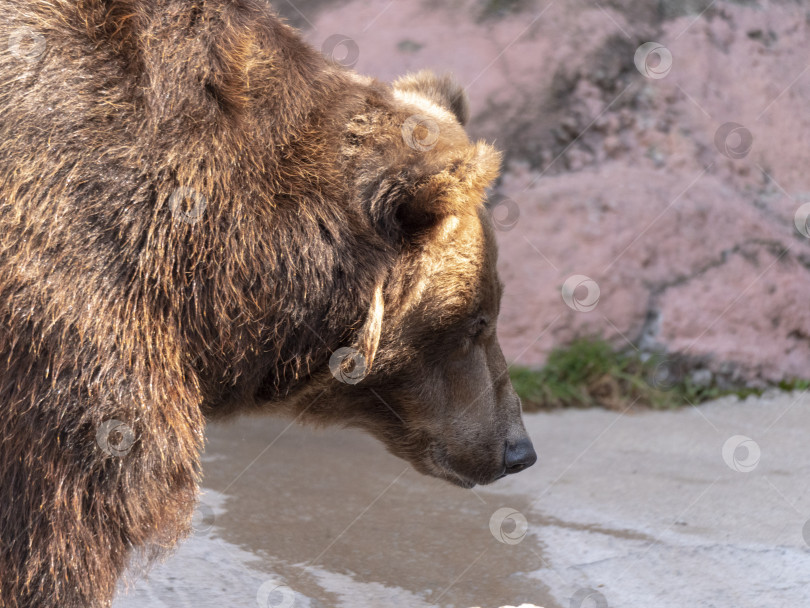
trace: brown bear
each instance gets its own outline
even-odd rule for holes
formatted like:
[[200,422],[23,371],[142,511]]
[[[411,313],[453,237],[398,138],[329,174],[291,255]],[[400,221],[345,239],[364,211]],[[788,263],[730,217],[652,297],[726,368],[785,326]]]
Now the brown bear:
[[204,421],[251,409],[287,414],[303,421],[361,426],[379,438],[389,450],[422,471],[467,488],[531,466],[536,459],[495,333],[502,288],[496,273],[496,245],[483,194],[499,170],[499,155],[489,144],[470,142],[462,126],[468,115],[465,93],[454,81],[424,72],[387,84],[355,74],[313,50],[261,0],[0,0],[0,235],[0,607],[109,607],[117,580],[133,554],[159,555],[187,533],[197,495]]

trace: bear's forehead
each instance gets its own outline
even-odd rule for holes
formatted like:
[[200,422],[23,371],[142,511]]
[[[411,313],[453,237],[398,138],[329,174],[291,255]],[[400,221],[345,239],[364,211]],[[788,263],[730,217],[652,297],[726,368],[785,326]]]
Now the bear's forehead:
[[411,299],[414,304],[420,302],[429,306],[438,306],[445,310],[455,310],[461,313],[471,313],[482,305],[486,308],[498,305],[491,302],[497,299],[499,291],[495,262],[495,243],[485,230],[479,217],[473,214],[446,217],[436,229],[434,235],[421,251],[416,264],[417,279]]

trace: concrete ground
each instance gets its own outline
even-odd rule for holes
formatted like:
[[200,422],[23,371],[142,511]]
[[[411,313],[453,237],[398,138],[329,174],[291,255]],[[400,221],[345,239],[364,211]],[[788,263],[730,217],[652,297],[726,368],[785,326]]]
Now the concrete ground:
[[469,492],[420,476],[366,435],[346,430],[311,431],[271,418],[244,418],[227,425],[211,425],[205,461],[205,492],[196,522],[197,532],[165,563],[119,598],[114,608],[209,607],[376,607],[380,606],[490,608],[527,602],[548,608],[670,608],[760,608],[810,605],[810,395],[775,394],[740,402],[733,398],[668,412],[617,412],[601,410],[568,410],[527,416],[527,423],[541,459],[530,471]]

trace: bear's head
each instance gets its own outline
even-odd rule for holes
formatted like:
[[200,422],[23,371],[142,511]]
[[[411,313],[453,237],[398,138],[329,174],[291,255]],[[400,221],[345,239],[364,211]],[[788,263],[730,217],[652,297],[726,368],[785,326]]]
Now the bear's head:
[[[486,189],[498,175],[501,154],[485,142],[471,142],[464,129],[469,113],[465,91],[453,79],[423,72],[401,78],[390,86],[330,64],[269,12],[266,3],[250,0],[197,3],[172,2],[160,10],[144,0],[112,0],[86,5],[99,10],[100,25],[90,30],[94,36],[108,35],[133,81],[150,83],[143,90],[147,129],[173,153],[150,141],[145,150],[158,157],[152,174],[176,175],[181,185],[190,185],[209,202],[198,222],[167,221],[160,225],[188,261],[182,278],[191,285],[206,285],[205,292],[174,300],[196,304],[182,317],[191,350],[205,355],[194,370],[207,396],[206,413],[236,409],[218,404],[229,390],[235,403],[252,394],[303,421],[349,424],[367,430],[420,471],[466,487],[489,482],[532,465],[537,458],[521,420],[521,402],[513,388],[495,330],[503,288],[496,271],[496,239],[484,202]],[[153,198],[165,201],[175,182],[166,178]]]
[[375,226],[395,248],[394,261],[377,285],[365,322],[356,335],[356,342],[333,353],[327,385],[330,420],[338,407],[341,420],[368,431],[384,442],[390,452],[410,462],[418,470],[464,487],[485,484],[531,466],[537,458],[521,419],[521,402],[512,386],[496,332],[503,287],[496,270],[497,250],[492,221],[484,203],[485,191],[499,171],[500,153],[484,142],[471,143],[463,127],[468,115],[466,93],[450,78],[422,72],[395,81],[390,101],[354,117],[348,126],[344,156],[350,160],[357,192]]

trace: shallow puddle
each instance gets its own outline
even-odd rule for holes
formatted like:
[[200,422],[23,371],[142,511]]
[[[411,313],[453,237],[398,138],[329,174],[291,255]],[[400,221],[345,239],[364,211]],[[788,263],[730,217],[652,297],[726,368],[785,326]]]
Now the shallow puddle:
[[313,431],[270,418],[241,418],[232,423],[210,425],[204,463],[204,494],[195,519],[196,534],[165,564],[157,568],[115,604],[116,608],[137,608],[141,606],[259,606],[263,608],[396,606],[489,607],[529,602],[549,608],[557,608],[544,585],[526,574],[544,568],[543,555],[536,541],[522,532],[510,518],[492,532],[489,523],[497,510],[506,506],[518,511],[528,508],[529,498],[492,493],[489,489],[462,490],[418,474],[405,463],[385,453],[380,444],[359,432],[336,429]]

